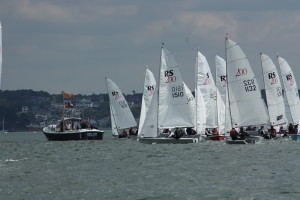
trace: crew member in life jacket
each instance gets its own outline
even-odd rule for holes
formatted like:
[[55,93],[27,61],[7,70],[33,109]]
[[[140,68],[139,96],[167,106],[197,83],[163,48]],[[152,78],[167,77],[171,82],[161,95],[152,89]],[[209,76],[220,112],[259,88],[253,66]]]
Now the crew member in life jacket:
[[175,137],[175,139],[178,139],[182,137],[183,135],[184,137],[184,133],[182,129],[180,128],[176,128],[175,133],[174,131]]
[[124,129],[123,129],[121,134],[119,134],[119,138],[126,138],[128,135],[127,131]]
[[132,127],[129,129],[129,135],[136,135],[136,134]]
[[230,132],[230,137],[231,135],[232,140],[237,140],[238,138],[238,133],[235,128],[232,128]]
[[218,135],[218,129],[216,128],[215,127],[212,131],[213,136],[214,135]]
[[270,138],[276,138],[276,130],[272,124],[271,127],[269,130],[270,134]]
[[250,136],[244,131],[243,127],[242,126],[240,129],[239,136],[241,138],[238,138],[242,140],[247,139],[245,138]]

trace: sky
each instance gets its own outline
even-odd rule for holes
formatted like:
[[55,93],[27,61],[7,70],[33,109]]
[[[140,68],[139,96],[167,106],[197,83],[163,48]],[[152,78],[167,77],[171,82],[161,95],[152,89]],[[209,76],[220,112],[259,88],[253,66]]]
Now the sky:
[[207,59],[214,75],[215,68],[215,54],[224,58],[225,40],[226,32],[230,39],[238,43],[246,54],[258,78],[262,77],[261,73],[260,52],[269,55],[277,66],[277,54],[286,59],[293,71],[299,87],[300,73],[299,59],[300,51],[300,2],[295,0],[183,0],[80,0],[0,0],[0,20],[2,25],[3,55],[1,89],[8,90],[31,89],[35,91],[45,91],[51,94],[57,94],[63,91],[75,94],[98,94],[107,92],[105,77],[112,79],[125,94],[131,94],[133,90],[142,93],[146,65],[157,77],[159,69],[161,42],[172,53],[180,68],[181,73],[184,80],[192,91],[194,86],[194,70],[196,53],[198,48]]

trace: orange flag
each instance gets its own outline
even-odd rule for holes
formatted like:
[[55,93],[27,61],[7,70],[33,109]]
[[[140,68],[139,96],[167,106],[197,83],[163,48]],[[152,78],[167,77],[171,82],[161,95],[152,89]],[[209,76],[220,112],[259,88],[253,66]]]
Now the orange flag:
[[65,93],[64,91],[64,98],[67,99],[72,98],[72,94],[70,93]]

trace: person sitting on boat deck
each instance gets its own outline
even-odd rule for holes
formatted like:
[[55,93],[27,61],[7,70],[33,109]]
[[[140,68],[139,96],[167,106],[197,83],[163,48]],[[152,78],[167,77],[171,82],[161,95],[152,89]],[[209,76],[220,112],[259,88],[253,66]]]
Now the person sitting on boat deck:
[[298,125],[297,123],[294,127],[294,134],[298,134]]
[[213,128],[212,133],[213,135],[217,135],[218,133],[218,132],[217,128]]
[[244,131],[243,127],[242,126],[240,129],[239,136],[241,140],[247,139],[245,138],[250,136]]
[[135,133],[132,127],[129,129],[129,135],[135,135]]
[[196,135],[196,131],[191,127],[188,127],[186,130],[187,135]]
[[271,127],[269,130],[270,134],[270,138],[276,138],[276,130],[272,124]]
[[267,132],[264,131],[264,126],[261,126],[258,131],[258,135],[262,136],[264,139],[270,139],[269,134],[268,136]]
[[126,130],[124,129],[123,129],[121,134],[119,134],[119,138],[126,138],[128,135]]
[[65,129],[67,130],[71,130],[71,124],[70,123],[66,123]]
[[289,137],[289,132],[283,129],[285,128],[282,126],[280,126],[279,133],[283,134],[282,138],[283,137]]
[[181,138],[184,134],[183,130],[180,128],[176,128],[175,133],[174,131],[175,137],[175,139],[177,139]]
[[232,128],[230,132],[230,137],[231,135],[232,140],[237,140],[238,138],[238,133],[235,128]]
[[206,128],[205,131],[205,135],[211,135],[211,130],[208,128]]
[[258,131],[258,135],[263,136],[264,136],[265,132],[264,130],[264,126],[261,126]]
[[294,134],[294,127],[292,123],[290,123],[288,127],[288,130],[289,134]]
[[[166,135],[166,138],[175,138],[175,133],[169,129],[164,129],[163,134],[164,133],[169,133],[167,137]],[[168,130],[168,132],[164,132],[166,130]]]

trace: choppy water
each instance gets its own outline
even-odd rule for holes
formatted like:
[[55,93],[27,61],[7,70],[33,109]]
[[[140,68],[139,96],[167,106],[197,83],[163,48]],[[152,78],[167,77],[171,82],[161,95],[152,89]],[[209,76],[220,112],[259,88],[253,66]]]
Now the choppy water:
[[268,141],[261,145],[230,145],[220,142],[203,142],[196,144],[172,144],[150,145],[127,139],[120,140],[112,139],[109,131],[107,131],[103,141],[84,141],[48,142],[42,133],[16,133],[0,134],[0,199],[48,200],[82,199],[93,200],[97,199],[136,200],[207,199],[211,200],[220,199],[300,199],[300,159],[299,154],[300,142],[283,140],[279,141]]

